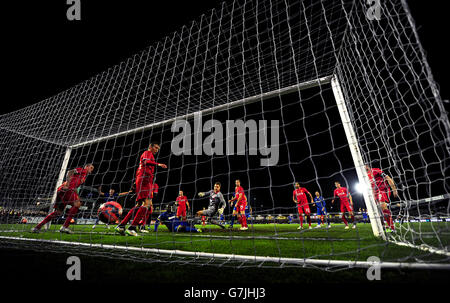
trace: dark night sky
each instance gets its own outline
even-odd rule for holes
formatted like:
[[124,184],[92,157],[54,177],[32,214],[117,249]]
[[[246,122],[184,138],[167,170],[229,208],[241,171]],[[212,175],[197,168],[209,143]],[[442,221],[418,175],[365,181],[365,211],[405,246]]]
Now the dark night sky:
[[[82,0],[82,21],[69,22],[66,18],[67,5],[62,1],[19,1],[2,5],[2,64],[3,82],[0,114],[4,114],[48,98],[93,76],[120,62],[173,32],[210,9],[218,6],[222,1],[210,0],[183,1],[144,1],[112,1],[101,0],[95,1]],[[448,76],[449,64],[448,51],[443,41],[444,37],[438,36],[448,29],[446,10],[422,1],[408,1],[418,29],[421,41],[427,53],[428,59],[436,81],[441,89],[442,99],[449,99]],[[101,180],[95,179],[93,183],[104,183],[102,175]],[[117,185],[122,181],[115,178]],[[174,186],[175,181],[167,181]],[[172,178],[176,177],[175,169]]]
[[[118,63],[164,37],[210,9],[218,6],[222,2],[215,0],[175,1],[108,1],[104,0],[82,1],[82,22],[69,22],[66,18],[66,1],[53,1],[11,1],[11,3],[2,3],[2,66],[3,81],[0,114],[7,113],[52,96],[81,82]],[[450,91],[447,85],[449,79],[448,72],[450,66],[447,46],[441,34],[448,29],[447,11],[434,2],[432,6],[426,1],[413,0],[408,2],[419,30],[420,39],[424,47],[435,78],[440,87],[443,99],[449,99]]]

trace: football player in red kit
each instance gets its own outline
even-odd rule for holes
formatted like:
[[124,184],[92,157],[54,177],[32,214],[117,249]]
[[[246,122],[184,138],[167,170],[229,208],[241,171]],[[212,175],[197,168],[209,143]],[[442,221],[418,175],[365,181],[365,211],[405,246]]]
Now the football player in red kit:
[[67,205],[71,206],[70,210],[68,211],[66,219],[63,225],[60,229],[60,232],[69,234],[73,233],[68,227],[72,219],[76,215],[81,204],[81,202],[76,190],[79,186],[85,182],[87,175],[91,173],[94,169],[93,164],[88,164],[83,167],[79,167],[72,170],[68,171],[65,182],[57,188],[57,195],[55,203],[53,207],[55,210],[42,220],[37,226],[32,229],[32,232],[38,233],[43,225],[49,222],[53,219],[60,216]]
[[386,223],[386,225],[389,227],[385,230],[389,232],[395,230],[393,222],[391,213],[389,208],[391,189],[394,197],[397,197],[398,195],[397,189],[395,184],[391,177],[384,173],[381,169],[377,168],[372,168],[366,165],[365,167],[370,181],[375,200],[380,206]]
[[190,210],[189,202],[188,201],[186,195],[185,197],[183,191],[179,190],[179,195],[176,200],[177,210],[176,216],[184,221],[186,221],[186,211],[187,209]]
[[356,224],[354,219],[353,206],[352,196],[351,195],[348,191],[346,187],[342,187],[339,182],[336,181],[335,184],[336,189],[334,191],[334,197],[332,201],[332,205],[337,196],[340,200],[340,211],[342,214],[342,219],[345,225],[345,229],[349,229],[348,223],[345,216],[345,212],[349,212],[353,224],[352,228],[354,229],[356,228]]
[[311,230],[311,224],[310,214],[311,212],[308,204],[308,200],[306,195],[309,195],[311,203],[312,205],[313,203],[313,198],[309,191],[305,188],[299,186],[301,185],[297,182],[295,184],[295,189],[293,192],[293,200],[297,205],[299,215],[300,223],[300,227],[299,225],[298,229],[302,229],[303,227],[303,214],[304,212],[307,217],[307,221]]
[[[146,222],[153,209],[152,203],[155,167],[167,168],[166,164],[156,163],[154,155],[158,153],[160,146],[158,143],[151,143],[147,151],[142,154],[140,158],[140,163],[136,175],[135,187],[136,195],[136,206],[130,210],[121,223],[117,226],[116,231],[121,234],[125,233],[132,236],[137,236],[136,227],[140,221]],[[125,226],[135,212],[135,216],[129,228],[125,231]]]
[[235,182],[236,187],[235,188],[235,194],[234,196],[229,202],[231,206],[234,201],[236,201],[235,210],[233,210],[233,216],[236,215],[241,225],[240,231],[241,230],[248,230],[248,226],[245,214],[245,209],[247,205],[247,200],[244,189],[243,188],[240,183],[241,182],[238,178]]

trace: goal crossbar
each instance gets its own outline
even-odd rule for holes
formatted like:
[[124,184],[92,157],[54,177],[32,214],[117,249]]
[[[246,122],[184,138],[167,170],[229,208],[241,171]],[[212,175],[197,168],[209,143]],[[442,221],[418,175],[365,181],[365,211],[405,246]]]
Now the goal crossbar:
[[292,93],[297,91],[319,86],[325,84],[329,84],[331,81],[332,75],[327,76],[312,80],[289,86],[279,89],[252,96],[213,107],[168,119],[156,122],[136,128],[124,131],[114,134],[94,139],[69,146],[69,148],[76,149],[88,145],[131,134],[166,125],[178,120],[186,120],[192,118],[197,115],[205,115],[226,110],[244,105],[262,101],[267,99]]

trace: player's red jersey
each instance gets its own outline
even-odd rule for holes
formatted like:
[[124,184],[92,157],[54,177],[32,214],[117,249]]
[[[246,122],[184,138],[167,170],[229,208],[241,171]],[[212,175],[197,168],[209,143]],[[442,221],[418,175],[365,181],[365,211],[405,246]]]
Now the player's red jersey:
[[61,189],[66,185],[69,190],[74,190],[84,183],[88,174],[86,169],[80,167],[75,169],[75,173],[65,182],[61,185],[59,189]]
[[306,194],[309,193],[307,189],[305,188],[300,187],[300,188],[294,190],[293,192],[293,196],[296,201],[300,204],[308,204],[307,198]]
[[334,198],[339,197],[342,204],[343,203],[349,203],[349,194],[347,188],[343,187],[339,187],[341,188],[336,188],[334,191]]
[[185,210],[186,206],[187,198],[186,196],[178,196],[176,200],[177,204],[178,202],[178,207],[180,208],[184,208]]
[[391,193],[390,188],[386,182],[385,179],[385,174],[381,169],[377,168],[369,168],[367,172],[368,172],[368,175],[376,201],[379,202],[384,202],[389,203],[390,199],[389,200],[390,196]]
[[368,176],[372,186],[373,190],[377,191],[377,190],[385,192],[390,192],[390,189],[388,185],[385,180],[385,174],[381,169],[377,168],[372,168],[368,170]]
[[238,199],[240,194],[241,195],[242,193],[242,199],[241,197],[240,203],[246,203],[247,201],[244,190],[242,186],[238,186],[240,187],[236,187],[235,192],[236,202]]
[[141,155],[140,160],[140,164],[138,169],[136,173],[136,176],[147,176],[151,175],[152,176],[154,175],[155,167],[158,163],[155,160],[154,156],[152,152],[147,150]]
[[351,212],[353,211],[353,209],[351,205],[350,206],[349,195],[347,188],[343,187],[341,187],[334,190],[334,198],[336,198],[336,196],[340,198],[340,210],[342,213],[346,211]]

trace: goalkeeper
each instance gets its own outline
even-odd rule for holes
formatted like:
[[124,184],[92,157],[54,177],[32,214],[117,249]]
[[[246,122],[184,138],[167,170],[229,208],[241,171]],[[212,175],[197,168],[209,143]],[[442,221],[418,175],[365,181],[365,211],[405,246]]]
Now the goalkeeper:
[[221,185],[219,181],[214,184],[214,189],[207,192],[200,192],[198,197],[204,197],[205,195],[209,195],[210,202],[207,209],[198,211],[196,214],[198,217],[205,216],[209,219],[211,223],[219,226],[222,228],[226,228],[219,221],[212,219],[217,213],[220,215],[222,214],[226,206],[226,203],[222,193],[220,191]]

